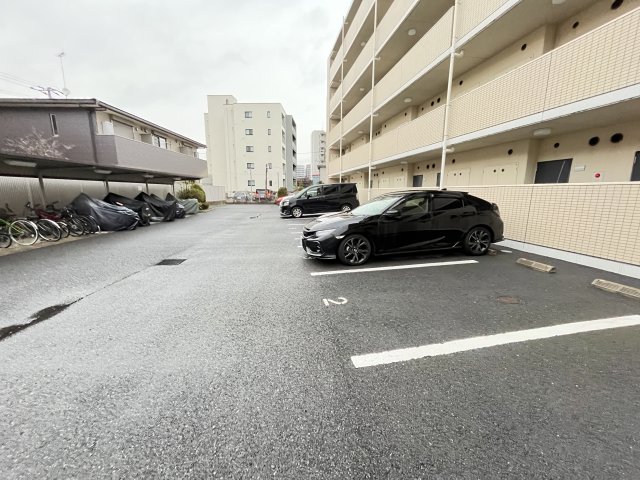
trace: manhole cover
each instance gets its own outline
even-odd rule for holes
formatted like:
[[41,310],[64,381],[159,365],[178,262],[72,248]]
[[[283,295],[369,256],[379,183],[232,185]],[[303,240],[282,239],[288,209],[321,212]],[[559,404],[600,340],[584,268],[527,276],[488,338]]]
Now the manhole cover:
[[165,259],[160,262],[156,265],[161,265],[172,266],[179,265],[185,261],[187,260],[185,259]]
[[520,304],[520,300],[518,297],[508,296],[501,296],[497,297],[498,302],[505,304]]

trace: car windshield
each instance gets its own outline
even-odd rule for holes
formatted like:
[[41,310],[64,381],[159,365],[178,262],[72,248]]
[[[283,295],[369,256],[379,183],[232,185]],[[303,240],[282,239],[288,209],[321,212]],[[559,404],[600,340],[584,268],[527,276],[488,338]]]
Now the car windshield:
[[378,197],[366,204],[360,206],[356,208],[351,211],[352,214],[361,216],[366,215],[377,215],[381,214],[388,208],[400,199],[403,195],[385,195]]
[[294,195],[295,198],[299,198],[305,194],[312,186],[310,186],[302,190]]

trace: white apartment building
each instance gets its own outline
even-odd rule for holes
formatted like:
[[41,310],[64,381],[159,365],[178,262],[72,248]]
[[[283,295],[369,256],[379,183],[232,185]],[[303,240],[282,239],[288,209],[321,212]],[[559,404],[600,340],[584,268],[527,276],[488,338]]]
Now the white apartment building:
[[235,191],[253,191],[266,188],[275,192],[283,186],[293,190],[296,155],[295,122],[292,117],[287,115],[280,103],[239,103],[232,95],[210,95],[207,97],[208,109],[204,116],[206,136],[209,177],[206,183],[224,186],[227,197],[232,196]]
[[328,60],[327,141],[329,182],[357,182],[361,201],[394,189],[443,187],[468,191],[498,203],[504,216],[507,237],[524,245],[532,245],[635,265],[640,264],[640,213],[637,205],[640,189],[640,121],[640,0],[353,0]]
[[314,130],[311,134],[311,178],[314,184],[320,183],[320,166],[325,164],[326,154],[326,133],[322,130]]

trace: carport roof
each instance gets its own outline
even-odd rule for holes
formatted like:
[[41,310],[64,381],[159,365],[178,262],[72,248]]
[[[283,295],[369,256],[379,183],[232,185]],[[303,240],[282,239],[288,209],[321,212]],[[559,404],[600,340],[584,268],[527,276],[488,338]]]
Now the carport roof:
[[21,98],[4,98],[0,100],[0,108],[6,107],[13,108],[77,108],[88,109],[96,111],[110,111],[124,117],[147,125],[157,131],[179,139],[196,147],[205,149],[206,145],[177,133],[137,116],[103,102],[96,99],[41,99],[31,98],[27,99]]
[[[175,181],[186,180],[197,180],[201,177],[181,176],[172,175],[167,173],[151,172],[111,165],[77,163],[66,160],[62,162],[56,159],[42,157],[24,156],[13,154],[0,153],[0,176],[8,176],[32,178],[41,176],[45,178],[80,180],[94,180],[99,181],[141,183],[160,184],[171,184]],[[18,163],[12,165],[12,161]]]

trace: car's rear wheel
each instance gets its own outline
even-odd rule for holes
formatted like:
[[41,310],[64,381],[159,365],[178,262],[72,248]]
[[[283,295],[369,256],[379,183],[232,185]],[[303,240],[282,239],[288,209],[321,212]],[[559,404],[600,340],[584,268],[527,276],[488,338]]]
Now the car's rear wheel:
[[299,207],[294,207],[291,209],[291,213],[294,218],[299,218],[301,217],[303,213],[301,208]]
[[340,207],[341,212],[347,213],[351,211],[352,210],[350,205],[346,204],[345,204]]
[[465,236],[463,244],[464,250],[466,254],[476,256],[485,255],[489,250],[491,243],[491,233],[484,227],[477,226],[471,229]]
[[361,265],[368,261],[371,256],[372,248],[370,241],[362,235],[358,234],[354,234],[343,239],[338,248],[338,259],[344,264],[350,266],[356,266]]

